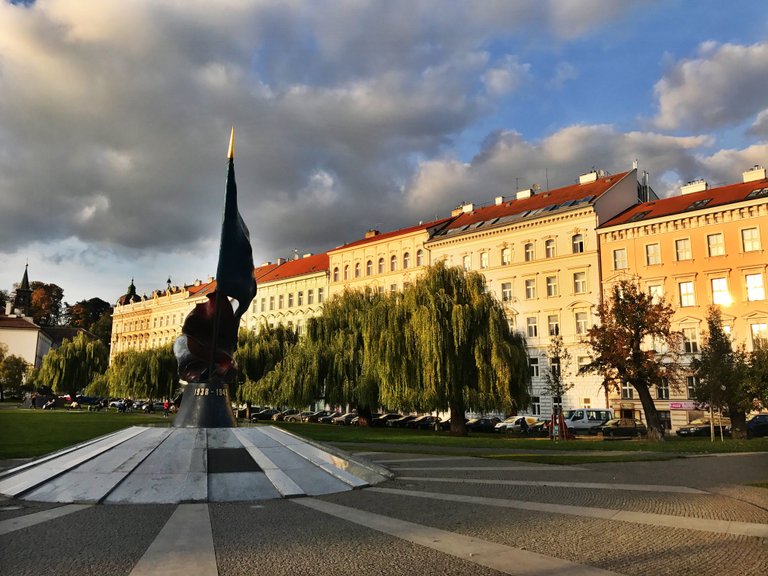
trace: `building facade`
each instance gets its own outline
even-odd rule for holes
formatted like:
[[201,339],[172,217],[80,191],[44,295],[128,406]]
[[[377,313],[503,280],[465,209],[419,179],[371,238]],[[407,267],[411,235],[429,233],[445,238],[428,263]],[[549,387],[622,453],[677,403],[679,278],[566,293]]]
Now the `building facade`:
[[[725,329],[736,344],[743,344],[751,351],[758,339],[768,339],[768,304],[766,287],[768,267],[768,182],[764,168],[756,167],[744,173],[742,183],[712,188],[701,180],[683,187],[679,195],[660,200],[638,204],[607,222],[598,229],[604,283],[606,287],[623,278],[636,278],[645,291],[671,304],[675,309],[671,327],[683,335],[684,362],[689,364],[699,351],[709,306],[720,307]],[[676,428],[701,415],[691,396],[695,378],[689,374],[684,385],[677,387],[662,386],[653,391],[657,408],[669,428]],[[626,417],[642,417],[642,408],[633,389],[624,386],[619,394],[611,398],[611,406]]]

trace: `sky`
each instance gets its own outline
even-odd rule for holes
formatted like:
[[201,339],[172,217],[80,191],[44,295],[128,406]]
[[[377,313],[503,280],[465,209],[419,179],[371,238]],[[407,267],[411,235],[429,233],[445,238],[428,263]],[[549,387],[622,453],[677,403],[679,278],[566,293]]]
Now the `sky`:
[[446,216],[463,201],[481,204],[536,184],[551,188],[568,185],[593,168],[615,173],[630,170],[635,159],[660,197],[678,193],[681,185],[700,177],[715,186],[741,181],[741,173],[756,164],[768,167],[768,3],[763,0],[346,0],[184,0],[53,0],[0,2],[0,289],[12,291],[29,263],[29,279],[60,285],[68,303],[95,297],[114,303],[134,279],[139,294],[196,281],[215,274],[223,206],[230,126],[236,130],[235,165],[241,214],[250,230],[255,264],[322,251],[362,238],[368,228],[389,231]]

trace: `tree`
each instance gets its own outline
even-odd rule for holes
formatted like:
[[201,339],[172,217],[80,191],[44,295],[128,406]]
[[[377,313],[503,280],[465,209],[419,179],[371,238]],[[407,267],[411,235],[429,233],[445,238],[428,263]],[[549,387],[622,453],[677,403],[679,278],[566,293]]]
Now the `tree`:
[[12,300],[8,291],[4,290],[0,290],[0,308],[3,312],[1,313],[4,313],[6,303],[10,301],[12,302]]
[[695,399],[720,410],[726,407],[730,417],[733,437],[746,437],[746,412],[750,409],[752,398],[747,384],[748,368],[746,353],[742,347],[734,349],[730,338],[723,329],[720,308],[713,306],[708,309],[707,320],[707,331],[704,335],[700,355],[691,362],[691,368],[699,381],[693,390]]
[[650,390],[651,386],[665,384],[678,388],[680,379],[680,367],[677,360],[680,344],[680,334],[671,330],[671,319],[675,310],[662,299],[656,303],[651,295],[642,291],[636,282],[623,279],[611,287],[610,298],[599,304],[597,312],[599,323],[588,330],[586,342],[591,349],[592,361],[579,369],[578,374],[593,373],[610,376],[631,385],[637,392],[641,402],[647,423],[649,439],[664,440],[664,432]]
[[61,324],[62,314],[63,289],[54,283],[48,284],[38,281],[34,281],[29,284],[32,291],[31,298],[31,309],[29,312],[34,322],[41,325],[53,326]]
[[107,368],[108,360],[108,350],[100,340],[91,340],[84,334],[80,332],[73,340],[65,339],[59,348],[50,350],[45,356],[37,378],[39,384],[50,386],[54,392],[62,394],[67,393],[73,397],[81,390],[87,387],[96,375],[104,373]]
[[24,384],[24,378],[30,365],[22,357],[17,355],[7,355],[0,363],[0,401],[4,400],[4,390],[19,390]]
[[[109,390],[111,395],[120,397],[157,399],[158,398],[172,398],[178,382],[177,362],[171,344],[160,347],[141,351],[137,350],[129,350],[116,355],[106,373],[109,385]],[[98,381],[94,386],[102,384]]]
[[525,341],[521,334],[511,331],[500,302],[488,292],[484,277],[477,273],[467,273],[459,267],[447,267],[443,261],[425,269],[422,276],[405,290],[390,318],[387,332],[377,346],[385,352],[379,366],[385,386],[395,397],[400,391],[424,405],[440,410],[450,410],[451,434],[466,435],[464,418],[467,408],[483,411],[494,409],[512,409],[528,404],[530,379]]
[[757,341],[755,346],[749,357],[749,366],[748,379],[751,396],[755,401],[757,405],[755,408],[768,408],[768,343],[762,339]]
[[112,316],[111,318],[112,306],[99,298],[93,298],[86,300],[82,300],[72,305],[68,303],[64,302],[64,320],[67,325],[82,328],[89,331],[100,339],[105,345],[109,345],[111,336]]
[[[554,415],[559,421],[562,411],[562,397],[573,387],[575,383],[567,381],[570,374],[570,367],[572,358],[570,353],[564,345],[562,336],[557,334],[551,338],[547,353],[549,366],[544,375],[547,393],[553,397],[560,399],[560,406],[556,408],[556,412]],[[564,433],[563,426],[559,424],[558,431],[558,435],[562,440]]]

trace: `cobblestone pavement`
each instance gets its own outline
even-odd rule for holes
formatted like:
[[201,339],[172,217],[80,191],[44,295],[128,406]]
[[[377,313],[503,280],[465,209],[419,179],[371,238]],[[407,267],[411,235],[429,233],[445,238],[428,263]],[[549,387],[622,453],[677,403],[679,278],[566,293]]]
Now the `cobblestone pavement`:
[[665,461],[554,466],[453,456],[413,455],[376,452],[365,456],[389,468],[397,477],[375,487],[316,498],[202,505],[134,505],[69,507],[7,499],[0,501],[0,574],[102,575],[182,574],[188,576],[267,574],[345,574],[438,575],[546,574],[711,575],[738,574],[742,576],[768,574],[768,489],[748,485],[768,481],[768,453],[684,458]]

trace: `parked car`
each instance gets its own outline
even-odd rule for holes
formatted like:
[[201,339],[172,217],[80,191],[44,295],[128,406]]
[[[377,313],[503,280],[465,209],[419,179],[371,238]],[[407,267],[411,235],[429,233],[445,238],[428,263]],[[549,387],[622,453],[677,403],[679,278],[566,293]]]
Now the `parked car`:
[[746,421],[747,438],[768,436],[768,414],[756,414],[748,417]]
[[[704,437],[709,437],[711,434],[710,420],[705,418],[700,418],[692,421],[687,425],[679,427],[676,431],[676,435],[683,437],[699,436]],[[716,436],[720,436],[721,430],[724,436],[731,436],[730,423],[726,421],[721,422],[716,422],[714,425],[714,432]]]
[[390,420],[385,423],[387,427],[399,428],[406,427],[407,423],[413,420],[418,417],[415,415],[404,415],[399,418]]
[[439,422],[439,418],[435,416],[429,415],[423,415],[412,419],[405,424],[405,428],[410,429],[424,430],[428,430],[433,429],[436,422]]
[[333,418],[331,422],[336,425],[349,425],[353,419],[357,417],[357,412],[349,412],[342,415]]
[[529,426],[526,435],[532,437],[549,437],[549,431],[550,421],[546,420],[538,420]]
[[522,422],[525,421],[527,425],[526,429],[537,422],[537,418],[532,416],[524,416],[517,415],[506,418],[505,420],[498,422],[494,428],[496,432],[518,433],[521,432],[523,427]]
[[299,411],[295,409],[288,409],[281,412],[274,414],[271,419],[274,421],[284,421],[286,417],[296,414],[299,414]]
[[370,423],[371,427],[382,427],[386,426],[387,422],[392,420],[399,419],[402,415],[398,413],[386,413],[378,416],[372,419]]
[[613,412],[608,409],[591,409],[583,408],[566,411],[564,418],[567,428],[575,433],[589,433],[595,428],[602,425],[613,418]]
[[467,431],[478,432],[492,433],[495,431],[495,427],[500,421],[500,419],[496,417],[492,417],[488,418],[485,417],[481,418],[474,418],[469,420],[465,424]]
[[322,418],[330,416],[333,417],[340,415],[336,412],[325,410],[321,410],[319,411],[313,412],[304,417],[302,421],[306,423],[315,423],[319,422]]
[[260,420],[271,420],[272,416],[280,412],[278,410],[270,408],[266,408],[251,415],[251,421],[256,422]]
[[335,418],[340,416],[342,415],[339,411],[334,411],[327,415],[319,418],[318,422],[324,424],[331,424]]
[[303,412],[292,414],[287,415],[283,418],[285,422],[292,422],[296,423],[303,422],[305,418],[314,413],[310,411],[303,411]]
[[612,419],[597,428],[598,433],[602,433],[606,437],[630,437],[643,436],[647,435],[647,430],[646,426],[642,421],[634,419]]

